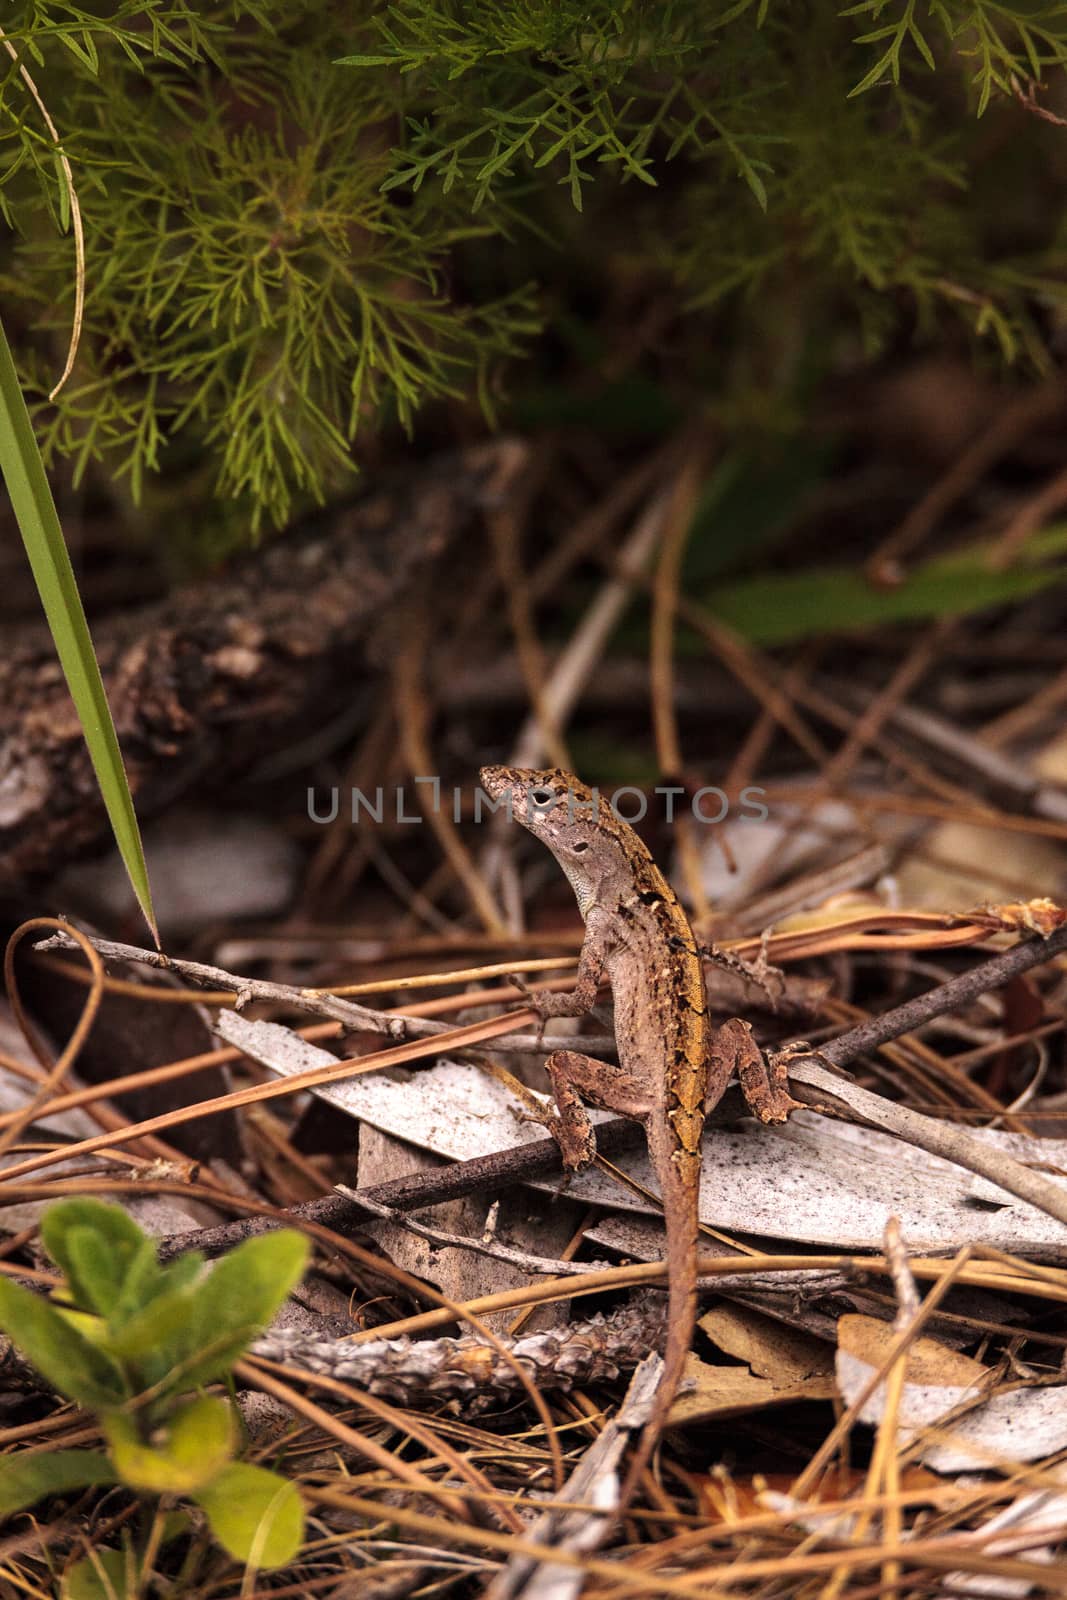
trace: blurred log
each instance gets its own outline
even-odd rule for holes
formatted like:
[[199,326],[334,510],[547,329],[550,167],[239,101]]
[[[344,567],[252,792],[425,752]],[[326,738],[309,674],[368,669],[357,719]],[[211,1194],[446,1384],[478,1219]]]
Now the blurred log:
[[[222,572],[175,591],[162,602],[104,619],[94,627],[94,641],[140,819],[192,790],[230,780],[290,738],[304,737],[336,716],[380,667],[387,650],[386,625],[395,627],[408,599],[440,570],[450,554],[477,529],[482,512],[505,497],[525,462],[522,446],[507,440],[431,459],[374,485],[348,507],[321,514]],[[0,666],[0,892],[10,892],[109,841],[109,830],[82,735],[47,629],[43,624],[8,630]]]

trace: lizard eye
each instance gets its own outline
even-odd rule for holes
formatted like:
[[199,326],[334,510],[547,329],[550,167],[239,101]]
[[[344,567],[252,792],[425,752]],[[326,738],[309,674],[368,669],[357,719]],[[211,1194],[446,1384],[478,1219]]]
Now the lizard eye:
[[572,847],[572,853],[581,853],[589,849],[589,845],[588,841],[577,841]]
[[552,802],[555,797],[552,791],[546,788],[538,788],[532,791],[531,797],[534,803],[538,805],[546,805]]

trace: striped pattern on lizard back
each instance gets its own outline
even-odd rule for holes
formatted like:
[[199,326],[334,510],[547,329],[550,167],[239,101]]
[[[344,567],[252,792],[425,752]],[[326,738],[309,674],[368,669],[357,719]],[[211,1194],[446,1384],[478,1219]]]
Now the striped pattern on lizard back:
[[678,1142],[672,1158],[677,1166],[688,1165],[699,1171],[711,1031],[702,963],[688,919],[674,892],[659,871],[642,841],[630,831],[634,888],[615,905],[617,943],[606,960],[614,999],[616,1039],[621,1065],[649,1082],[662,1086],[665,1114]]

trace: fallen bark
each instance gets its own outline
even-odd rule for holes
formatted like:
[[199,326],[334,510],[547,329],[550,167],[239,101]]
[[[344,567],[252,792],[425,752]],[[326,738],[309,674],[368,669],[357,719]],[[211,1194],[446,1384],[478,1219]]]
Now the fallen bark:
[[[477,530],[482,512],[506,495],[525,458],[520,445],[505,441],[431,459],[366,491],[351,507],[318,516],[225,571],[171,593],[165,601],[108,618],[94,627],[94,641],[139,817],[143,819],[183,795],[231,780],[291,736],[302,738],[337,714],[381,668],[386,628],[397,625],[407,599],[436,573],[450,550]],[[15,891],[107,841],[110,835],[86,748],[47,628],[42,624],[9,630],[0,664],[0,893]]]

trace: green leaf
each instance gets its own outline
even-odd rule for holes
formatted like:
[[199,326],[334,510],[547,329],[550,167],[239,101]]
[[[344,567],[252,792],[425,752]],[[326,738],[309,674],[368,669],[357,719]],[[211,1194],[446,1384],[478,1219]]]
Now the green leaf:
[[888,70],[891,74],[898,64],[898,55],[892,46],[877,61],[864,76],[849,92],[850,99],[860,95],[885,79]]
[[135,1577],[129,1552],[105,1548],[92,1550],[89,1555],[72,1565],[64,1575],[60,1592],[62,1600],[125,1600],[136,1591],[133,1585]]
[[59,222],[60,230],[64,233],[69,232],[71,221],[70,189],[60,156],[58,152],[53,158],[54,172],[59,203]]
[[89,1407],[104,1408],[120,1404],[129,1396],[124,1375],[114,1361],[68,1322],[62,1313],[48,1301],[5,1278],[0,1278],[0,1326],[48,1382],[61,1393]]
[[287,1229],[245,1242],[213,1267],[210,1273],[159,1296],[113,1334],[112,1347],[117,1357],[135,1367],[145,1388],[155,1385],[166,1379],[169,1392],[200,1386],[226,1374],[254,1337],[266,1326],[302,1275],[309,1250],[304,1236]]
[[709,116],[709,121],[720,137],[736,163],[738,172],[750,189],[761,209],[766,213],[767,207],[767,197],[766,188],[753,162],[747,155],[737,140],[719,120]]
[[160,1266],[155,1248],[155,1240],[148,1238],[147,1253],[132,1262],[122,1292],[107,1316],[107,1332],[111,1338],[133,1318],[153,1302],[182,1290],[202,1274],[206,1259],[201,1250],[188,1250],[165,1267]]
[[157,946],[158,938],[143,851],[124,766],[74,574],[5,333],[0,324],[0,472],[4,478],[59,659],[86,739],[96,778],[129,879]]
[[148,1239],[147,1243],[147,1256],[140,1256],[132,1263],[121,1295],[108,1315],[108,1331],[112,1334],[156,1298],[173,1292],[192,1282],[204,1270],[205,1256],[200,1251],[188,1251],[164,1267],[159,1264],[154,1240]]
[[109,1348],[128,1371],[135,1393],[158,1388],[160,1399],[193,1387],[191,1375],[202,1352],[203,1341],[194,1307],[194,1287],[187,1283],[180,1283],[166,1292],[156,1295],[150,1302],[108,1329]]
[[223,1470],[206,1489],[199,1490],[195,1497],[207,1516],[216,1539],[234,1557],[258,1568],[281,1567],[294,1559],[302,1542],[304,1522],[302,1502],[294,1485],[273,1472],[243,1463],[236,1463]]
[[244,1242],[215,1265],[209,1276],[198,1283],[195,1290],[197,1312],[206,1333],[247,1328],[257,1331],[267,1326],[293,1289],[300,1281],[307,1264],[309,1245],[305,1236],[293,1230],[280,1230]]
[[927,41],[915,24],[911,22],[908,29],[909,35],[929,69],[932,71],[936,70],[936,64],[933,54]]
[[1024,598],[1067,578],[1062,570],[1028,570],[1022,567],[999,573],[977,564],[968,569],[949,562],[928,564],[896,588],[878,589],[858,569],[810,569],[802,573],[769,574],[716,588],[708,599],[710,611],[756,644],[777,645],[821,634],[854,632],[884,624],[968,614]]
[[58,1201],[47,1209],[42,1219],[41,1236],[45,1249],[64,1273],[76,1305],[99,1315],[107,1315],[113,1308],[134,1262],[143,1255],[146,1243],[153,1263],[156,1249],[143,1231],[123,1209],[118,1206],[88,1198]]
[[181,1255],[161,1270],[161,1288],[170,1292],[191,1283],[202,1274],[206,1264],[206,1258],[201,1251],[191,1250]]
[[369,66],[387,66],[395,64],[396,57],[392,55],[378,54],[357,54],[334,59],[333,65],[364,67]]
[[110,1305],[101,1309],[106,1317],[109,1332],[120,1326],[131,1316],[165,1290],[169,1283],[168,1274],[158,1261],[155,1240],[146,1237],[140,1248],[128,1265],[124,1280]]
[[174,1413],[166,1427],[155,1429],[151,1446],[141,1441],[136,1421],[125,1412],[113,1412],[102,1419],[111,1458],[120,1480],[131,1487],[142,1492],[184,1494],[200,1489],[214,1478],[230,1460],[235,1447],[236,1435],[232,1407],[226,1399],[201,1396]]
[[25,1452],[0,1457],[0,1516],[7,1516],[48,1496],[68,1493],[73,1490],[100,1484],[115,1483],[115,1472],[108,1458],[102,1452],[70,1449],[29,1454]]

